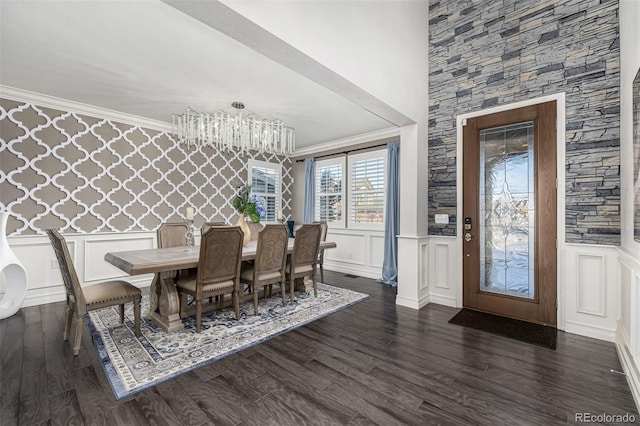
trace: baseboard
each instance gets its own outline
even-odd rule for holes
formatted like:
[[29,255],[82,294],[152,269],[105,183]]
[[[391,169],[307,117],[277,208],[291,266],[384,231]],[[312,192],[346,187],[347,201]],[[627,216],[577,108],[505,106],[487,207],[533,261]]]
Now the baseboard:
[[[51,290],[43,289],[36,289],[28,292],[22,305],[22,308],[27,307],[59,302],[66,300],[66,293],[62,283],[58,286],[51,286]],[[131,279],[125,279],[135,286],[142,289],[150,286],[152,278],[144,277],[143,278]]]
[[640,407],[640,374],[632,356],[628,349],[628,343],[621,331],[622,327],[619,326],[616,335],[615,343],[618,355],[629,385],[636,407]]
[[446,306],[456,308],[458,307],[456,298],[448,296],[431,294],[430,297],[430,303],[432,303]]
[[330,263],[325,260],[325,262],[323,266],[325,270],[328,270],[341,273],[346,273],[373,279],[377,279],[381,277],[381,270],[370,268],[349,265],[349,266],[334,263]]
[[430,298],[428,294],[416,300],[400,296],[396,296],[396,305],[418,310],[430,303]]
[[21,306],[21,308],[46,304],[64,301],[66,300],[66,293],[63,286],[61,284],[60,287],[56,287],[56,290],[42,294],[34,294],[28,292]]
[[568,321],[566,321],[564,331],[570,333],[577,334],[582,336],[589,337],[610,342],[615,342],[616,334],[615,330],[604,329],[590,325]]

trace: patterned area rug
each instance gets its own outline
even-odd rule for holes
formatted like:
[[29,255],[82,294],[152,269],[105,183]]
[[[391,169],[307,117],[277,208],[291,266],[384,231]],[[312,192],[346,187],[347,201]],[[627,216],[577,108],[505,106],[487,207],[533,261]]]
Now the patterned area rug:
[[236,320],[232,308],[227,307],[222,311],[210,312],[202,316],[202,333],[195,333],[195,317],[183,318],[184,331],[167,334],[145,315],[149,308],[148,297],[143,297],[142,310],[141,338],[136,338],[134,332],[132,304],[126,310],[125,323],[121,325],[117,307],[90,312],[87,322],[100,359],[116,398],[120,399],[229,355],[364,300],[370,296],[362,293],[325,284],[318,283],[318,298],[313,298],[313,292],[296,292],[296,303],[283,306],[278,286],[270,299],[260,299],[259,315],[253,315],[253,301],[241,303],[241,320]]

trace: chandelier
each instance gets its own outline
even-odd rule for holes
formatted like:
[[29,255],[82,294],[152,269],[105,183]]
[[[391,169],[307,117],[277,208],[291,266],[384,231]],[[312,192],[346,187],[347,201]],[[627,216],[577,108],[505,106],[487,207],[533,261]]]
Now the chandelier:
[[223,151],[254,151],[286,155],[290,155],[295,149],[295,130],[277,119],[273,120],[261,119],[252,114],[243,116],[241,112],[244,107],[243,102],[233,102],[231,106],[237,110],[237,115],[232,115],[222,110],[211,113],[200,113],[188,107],[184,114],[172,114],[172,131],[175,138],[188,147],[213,146]]

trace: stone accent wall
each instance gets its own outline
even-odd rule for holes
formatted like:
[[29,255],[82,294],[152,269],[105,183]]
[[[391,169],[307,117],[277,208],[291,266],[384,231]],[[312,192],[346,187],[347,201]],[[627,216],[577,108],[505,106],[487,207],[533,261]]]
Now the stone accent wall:
[[[618,2],[614,0],[555,0],[540,2],[525,0],[430,0],[429,100],[429,235],[456,235],[456,115],[560,92],[566,92],[566,241],[573,243],[620,244],[620,175],[619,171],[620,69]],[[446,226],[435,224],[434,215],[438,213],[448,213],[454,219]]]
[[283,211],[286,217],[290,214],[291,184],[291,162],[289,158],[274,155],[225,153],[210,147],[188,149],[174,141],[168,133],[83,115],[41,107],[33,104],[0,99],[0,209],[12,213],[7,232],[11,235],[28,235],[42,233],[45,228],[57,228],[64,233],[120,232],[125,231],[154,231],[162,222],[183,220],[186,206],[196,208],[195,226],[199,228],[204,221],[223,219],[232,224],[237,220],[237,214],[230,203],[239,185],[247,179],[247,160],[252,159],[281,164],[283,180]]

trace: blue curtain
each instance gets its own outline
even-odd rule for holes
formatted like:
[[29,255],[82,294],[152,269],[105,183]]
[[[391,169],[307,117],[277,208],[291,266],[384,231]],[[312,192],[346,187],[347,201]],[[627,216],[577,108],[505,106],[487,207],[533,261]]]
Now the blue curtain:
[[399,171],[399,155],[400,145],[398,141],[387,145],[387,179],[385,213],[385,228],[384,251],[384,257],[382,269],[382,277],[377,281],[396,287],[398,275],[398,253],[397,236],[399,233],[400,215],[399,190],[400,186],[399,182],[400,178]]
[[315,158],[306,158],[304,162],[305,164],[305,187],[303,219],[304,224],[312,223],[314,221],[315,213]]

